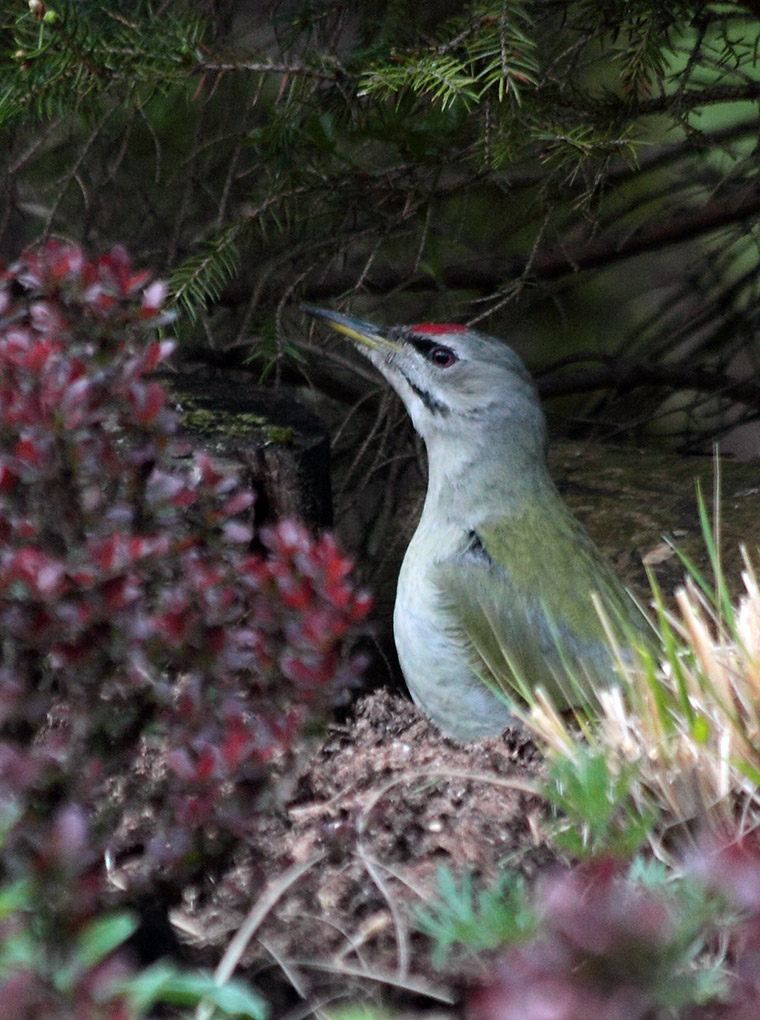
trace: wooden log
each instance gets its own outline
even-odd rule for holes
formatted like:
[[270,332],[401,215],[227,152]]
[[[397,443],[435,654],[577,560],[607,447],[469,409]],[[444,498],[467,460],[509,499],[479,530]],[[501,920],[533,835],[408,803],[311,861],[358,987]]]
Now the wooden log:
[[180,412],[182,433],[218,459],[242,466],[245,480],[257,494],[253,520],[258,525],[273,519],[298,519],[314,529],[329,527],[333,522],[330,471],[330,443],[325,430],[318,418],[300,404],[292,392],[284,388],[273,390],[251,384],[248,377],[222,378],[203,373],[181,372],[161,375]]

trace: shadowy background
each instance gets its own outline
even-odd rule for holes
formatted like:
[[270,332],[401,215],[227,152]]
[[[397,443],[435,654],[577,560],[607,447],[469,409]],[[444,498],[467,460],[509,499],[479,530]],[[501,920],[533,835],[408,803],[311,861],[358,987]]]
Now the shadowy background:
[[241,390],[256,384],[284,388],[323,419],[333,438],[335,515],[351,546],[369,557],[388,550],[388,523],[423,478],[418,449],[400,404],[347,349],[304,320],[298,301],[329,303],[380,322],[463,320],[510,341],[537,376],[555,434],[707,453],[718,438],[723,452],[755,457],[760,450],[758,373],[760,4],[612,0],[459,2],[253,2],[240,0],[44,3],[6,3],[0,32],[2,164],[0,183],[0,250],[5,260],[39,238],[63,234],[97,251],[117,241],[171,283],[184,362],[225,376]]

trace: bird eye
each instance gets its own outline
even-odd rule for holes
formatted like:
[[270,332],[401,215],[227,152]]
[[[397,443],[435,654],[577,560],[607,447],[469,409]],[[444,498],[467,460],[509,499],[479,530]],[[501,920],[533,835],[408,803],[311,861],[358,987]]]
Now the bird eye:
[[458,360],[456,354],[449,348],[442,346],[436,346],[431,349],[428,356],[430,361],[438,367],[445,368],[449,367]]

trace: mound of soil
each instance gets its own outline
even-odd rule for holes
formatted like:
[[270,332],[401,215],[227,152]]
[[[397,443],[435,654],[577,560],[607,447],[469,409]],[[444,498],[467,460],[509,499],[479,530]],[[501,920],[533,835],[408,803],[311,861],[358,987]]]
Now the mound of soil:
[[358,1000],[382,990],[384,998],[421,994],[437,1002],[456,1002],[458,987],[482,977],[483,958],[457,957],[448,961],[445,974],[432,968],[430,941],[415,928],[415,913],[435,896],[439,866],[487,882],[508,866],[529,878],[556,861],[544,842],[546,807],[534,791],[542,769],[541,757],[527,736],[513,729],[496,738],[465,745],[441,735],[410,702],[384,690],[361,699],[351,723],[333,729],[319,749],[293,771],[291,761],[280,777],[289,790],[284,801],[263,814],[248,853],[201,904],[190,892],[172,918],[177,928],[196,945],[214,946],[216,958],[239,933],[240,971],[275,999],[285,985],[306,1001]]

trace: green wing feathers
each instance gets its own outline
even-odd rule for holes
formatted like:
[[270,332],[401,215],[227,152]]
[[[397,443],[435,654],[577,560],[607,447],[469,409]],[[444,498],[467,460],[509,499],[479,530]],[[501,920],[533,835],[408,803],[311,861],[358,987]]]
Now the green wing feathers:
[[473,672],[512,699],[516,690],[542,686],[561,708],[592,698],[594,690],[616,680],[614,661],[602,623],[591,596],[596,592],[612,629],[623,647],[633,637],[646,641],[646,621],[604,557],[555,492],[554,497],[517,516],[487,518],[475,528],[458,554],[436,565],[435,581],[451,632],[469,650]]

